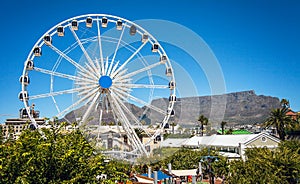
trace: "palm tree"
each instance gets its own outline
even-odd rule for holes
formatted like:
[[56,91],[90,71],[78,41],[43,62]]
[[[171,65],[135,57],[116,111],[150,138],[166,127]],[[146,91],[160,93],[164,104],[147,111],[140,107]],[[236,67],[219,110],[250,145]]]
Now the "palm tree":
[[285,140],[286,132],[285,134],[285,129],[290,126],[293,120],[288,116],[285,114],[289,111],[288,107],[284,106],[281,108],[273,109],[270,114],[270,116],[266,121],[264,125],[266,126],[264,127],[274,126],[276,126],[275,127],[280,139],[283,141]]
[[142,143],[143,137],[143,135],[144,131],[142,129],[136,128],[134,130],[136,134],[139,138]]
[[174,127],[178,125],[173,121],[170,125],[172,126],[172,134],[175,134],[175,131]]
[[229,135],[233,134],[233,129],[231,128],[225,133]]
[[222,121],[221,123],[222,135],[224,135],[225,126],[227,123],[228,122]]
[[209,124],[208,123],[208,117],[207,119],[204,115],[200,115],[198,119],[199,124],[200,122],[201,130],[201,136],[203,136],[204,126],[205,125]]
[[285,99],[282,99],[280,102],[281,107],[284,108],[290,108],[290,105],[289,100]]

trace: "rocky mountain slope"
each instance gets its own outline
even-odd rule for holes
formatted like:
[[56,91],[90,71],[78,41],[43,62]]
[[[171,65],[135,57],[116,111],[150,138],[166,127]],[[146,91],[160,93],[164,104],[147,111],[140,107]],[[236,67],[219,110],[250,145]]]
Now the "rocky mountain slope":
[[241,92],[237,92],[222,95],[210,96],[192,97],[179,99],[174,109],[176,113],[175,121],[180,122],[190,123],[192,124],[196,122],[198,117],[202,114],[207,117],[213,122],[218,124],[222,121],[226,121],[230,123],[241,124],[247,124],[260,123],[264,121],[268,116],[271,110],[280,106],[280,101],[277,97],[273,97],[261,95],[256,95],[254,91],[245,91]]
[[[193,97],[177,98],[174,108],[175,112],[175,116],[169,120],[184,125],[192,125],[197,123],[197,118],[202,114],[207,117],[208,117],[211,122],[216,125],[223,121],[234,124],[250,124],[263,122],[268,116],[271,110],[271,109],[280,107],[280,100],[276,97],[260,95],[256,95],[253,90],[250,91],[245,91],[225,94],[223,95],[205,96]],[[142,115],[145,111],[145,107],[140,108],[132,104],[126,104],[132,112],[138,116],[148,124],[154,124],[162,121],[163,117],[162,115],[154,111],[146,110],[146,114]],[[163,109],[167,109],[168,101],[167,97],[153,100],[152,104]],[[65,116],[69,119],[74,119],[80,116],[80,112],[84,112],[85,108],[83,107]],[[97,124],[99,115],[99,112],[96,110],[91,113],[90,124]],[[104,112],[103,117],[103,121],[109,122],[114,120],[111,112]]]

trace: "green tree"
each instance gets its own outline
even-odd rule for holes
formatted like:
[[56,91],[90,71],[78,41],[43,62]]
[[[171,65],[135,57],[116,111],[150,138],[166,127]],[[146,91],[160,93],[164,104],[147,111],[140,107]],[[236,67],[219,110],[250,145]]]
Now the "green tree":
[[201,129],[201,136],[203,136],[204,129],[204,125],[207,125],[208,123],[208,118],[203,115],[201,115],[199,116],[197,121],[200,123]]
[[233,129],[231,128],[225,133],[228,135],[233,133]]
[[299,182],[300,176],[300,143],[297,139],[292,141],[284,141],[280,143],[279,147],[273,150],[266,148],[255,148],[247,149],[245,155],[246,153],[247,160],[245,161],[239,160],[230,162],[230,174],[228,179],[229,183],[245,184],[260,183],[281,183],[286,184]]
[[282,99],[280,102],[281,107],[284,108],[290,108],[290,105],[289,100],[285,99]]
[[128,162],[120,160],[110,160],[107,162],[105,162],[104,168],[102,174],[106,174],[108,179],[110,179],[105,182],[108,183],[115,183],[115,181],[123,181],[128,179],[130,174],[131,166],[132,165]]
[[222,135],[224,135],[225,126],[227,123],[228,122],[222,121],[221,123]]
[[98,174],[103,172],[103,163],[104,157],[100,154],[95,154],[94,150],[79,130],[75,130],[68,133],[61,133],[62,126],[57,128],[53,125],[51,129],[42,129],[39,131],[24,130],[19,138],[13,142],[5,142],[0,147],[0,183],[83,183],[92,183],[97,181],[96,177]]
[[175,131],[174,127],[178,125],[173,121],[173,122],[170,123],[170,125],[172,128],[172,134],[176,133],[175,132]]
[[282,108],[273,109],[270,114],[270,116],[266,121],[264,124],[265,127],[273,126],[275,127],[280,139],[284,141],[285,140],[286,132],[285,133],[286,128],[292,127],[291,126],[293,121],[290,116],[287,116],[286,113],[290,110],[286,107],[282,107]]

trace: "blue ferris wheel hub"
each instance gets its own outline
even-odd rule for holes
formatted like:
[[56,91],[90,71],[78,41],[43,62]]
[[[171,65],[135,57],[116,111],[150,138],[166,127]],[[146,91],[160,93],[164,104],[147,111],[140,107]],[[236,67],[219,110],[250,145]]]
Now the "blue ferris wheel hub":
[[107,89],[111,87],[112,85],[112,80],[109,76],[103,75],[105,76],[101,76],[99,80],[99,85],[103,88]]

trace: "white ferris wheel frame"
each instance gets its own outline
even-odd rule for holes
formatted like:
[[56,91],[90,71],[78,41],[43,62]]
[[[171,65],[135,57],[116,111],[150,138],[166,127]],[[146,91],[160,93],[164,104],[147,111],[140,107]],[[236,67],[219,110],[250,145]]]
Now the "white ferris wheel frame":
[[[170,89],[170,96],[175,96],[175,78],[171,63],[165,51],[158,41],[146,30],[137,24],[126,19],[116,16],[105,14],[86,14],[67,19],[59,23],[51,28],[40,37],[31,50],[24,64],[24,68],[22,74],[23,79],[28,75],[29,71],[27,67],[29,61],[33,62],[35,57],[34,50],[36,48],[42,48],[44,45],[49,47],[61,57],[68,61],[80,71],[87,74],[86,70],[92,70],[100,69],[100,77],[104,75],[104,70],[108,73],[115,76],[119,73],[124,73],[125,77],[117,79],[120,81],[127,79],[125,78],[137,73],[149,70],[159,64],[163,64],[172,71],[170,78],[174,85],[172,89]],[[117,116],[123,118],[122,125],[131,140],[140,154],[145,155],[149,155],[145,148],[145,146],[150,144],[157,136],[161,134],[171,115],[175,101],[173,100],[169,101],[168,108],[166,111],[162,110],[135,97],[127,93],[126,95],[126,90],[116,89],[115,90],[120,95],[107,95],[108,100],[114,102],[113,110]],[[101,41],[102,37],[100,29],[103,17],[107,18],[109,23],[117,23],[118,19],[124,23],[122,29],[122,35],[126,26],[126,28],[130,28],[130,26],[136,26],[136,32],[142,36],[145,34],[148,35],[148,39],[120,66],[111,64],[108,63],[103,56],[102,46]],[[122,102],[124,94],[132,100],[144,105],[153,110],[164,114],[164,118],[160,127],[161,128],[156,129],[154,134],[148,134],[152,137],[144,145],[139,139],[130,123],[123,112],[125,111],[130,114],[129,110]],[[47,45],[44,40],[44,37],[48,35],[52,37],[53,35],[57,34],[57,27],[61,25],[64,29],[69,27],[88,62],[90,68],[88,69],[82,66],[67,55],[67,51],[61,51],[53,45]],[[73,20],[77,20],[78,24],[85,22],[87,18],[92,18],[93,22],[95,21],[97,25],[98,35],[95,36],[98,40],[100,56],[99,61],[94,62],[89,56],[80,40],[73,29],[71,29],[71,24]],[[139,52],[148,41],[152,46],[156,44],[159,46],[157,51],[160,57],[165,56],[166,62],[162,63],[159,62],[148,66],[132,73],[126,74],[122,70]],[[27,84],[22,79],[21,86],[22,100],[26,109],[29,118],[33,125],[37,128],[38,126],[35,119],[31,114],[29,100],[47,97],[52,97],[54,104],[56,104],[54,96],[62,94],[79,92],[83,89],[76,88],[55,92],[51,91],[46,94],[41,94],[33,96],[29,96],[27,92]],[[101,95],[96,86],[100,84],[95,83],[95,86],[90,86],[91,93],[84,96],[86,97],[77,101],[87,101],[92,103],[84,115],[80,124],[84,123],[88,116],[92,108]],[[42,68],[34,67],[35,71],[53,76],[65,78],[75,81],[77,80],[81,80],[78,76],[74,76],[54,71],[47,70]],[[170,86],[160,85],[142,85],[126,84],[122,84],[123,88],[170,88]],[[119,45],[122,40],[122,36],[120,36],[119,40],[115,40],[118,42],[112,61],[115,58]],[[90,83],[95,82],[91,79],[97,80],[100,79],[93,76],[88,76],[86,82]],[[59,113],[61,115],[72,109],[72,105]],[[133,115],[132,118],[139,122]],[[28,95],[26,99],[24,95]],[[102,115],[102,110],[100,116]]]

